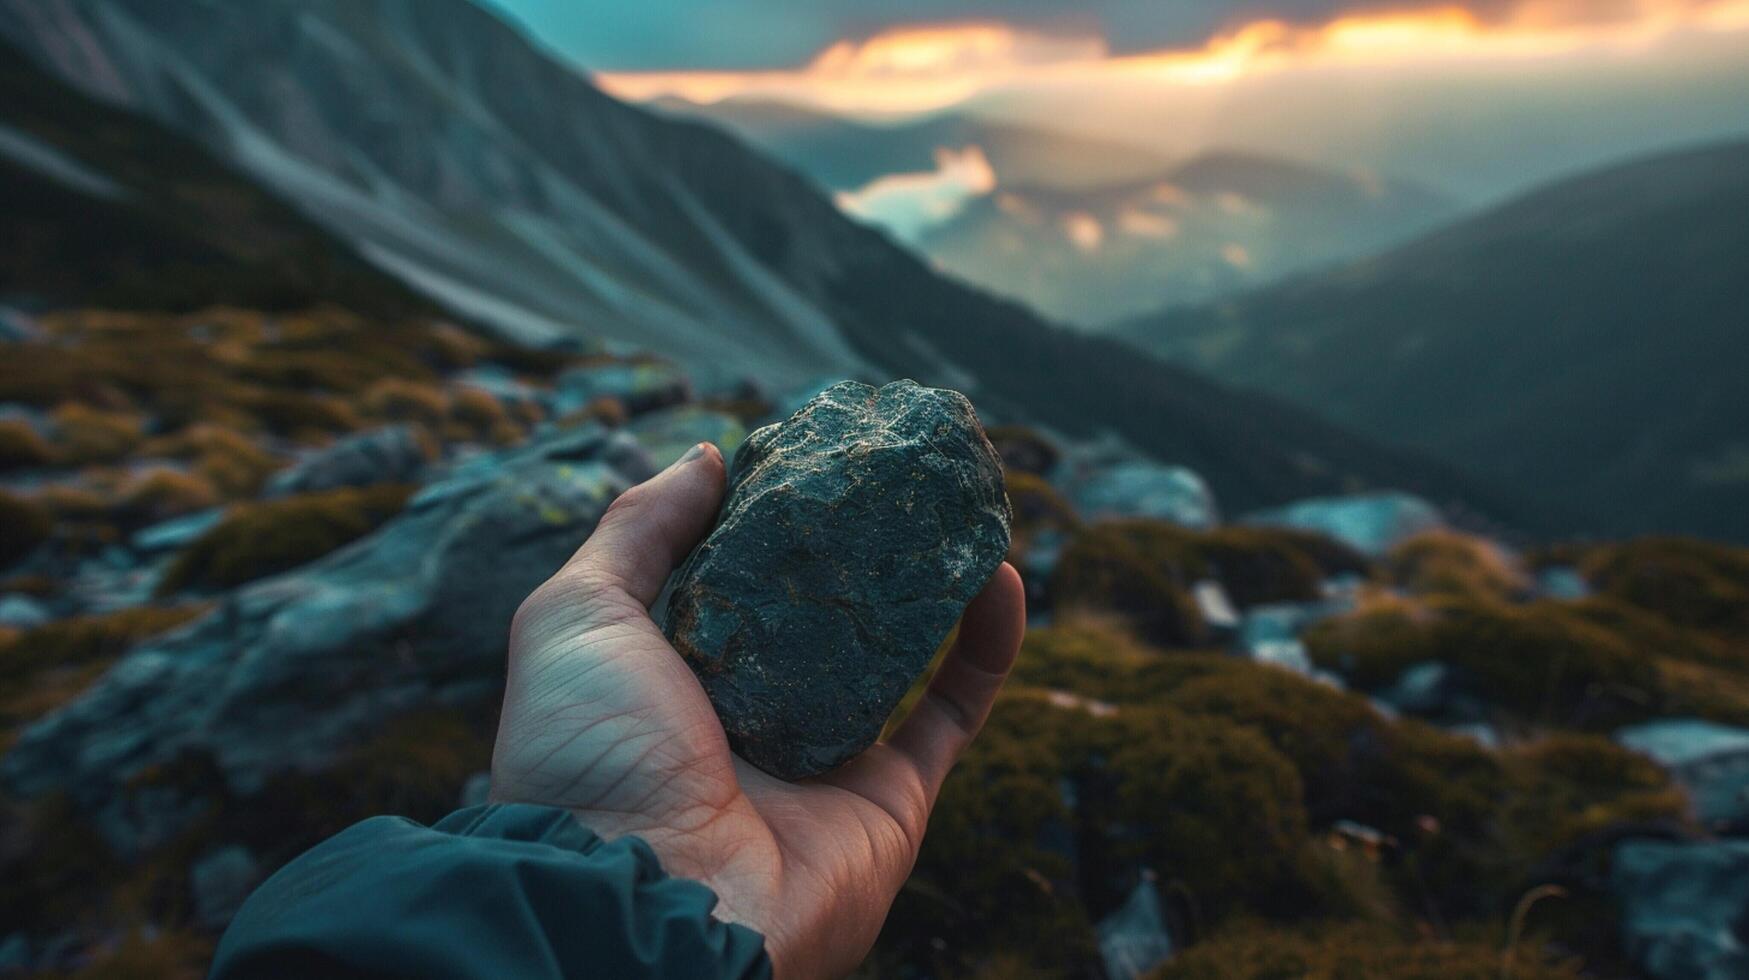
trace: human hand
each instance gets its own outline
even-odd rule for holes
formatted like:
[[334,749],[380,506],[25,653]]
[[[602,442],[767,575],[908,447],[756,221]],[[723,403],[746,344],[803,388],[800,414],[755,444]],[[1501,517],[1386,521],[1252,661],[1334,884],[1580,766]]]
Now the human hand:
[[508,685],[493,762],[493,798],[567,808],[604,839],[633,833],[648,842],[670,874],[696,879],[711,887],[720,899],[717,915],[761,932],[779,978],[847,974],[865,957],[914,862],[942,780],[982,725],[1015,657],[1024,631],[1024,595],[1015,569],[1003,564],[964,615],[958,639],[921,699],[892,736],[832,773],[794,784],[775,778],[734,756],[705,691],[647,613],[671,572],[710,528],[725,488],[725,466],[716,448],[704,443],[665,471],[620,497],[570,562],[523,603],[512,627]]

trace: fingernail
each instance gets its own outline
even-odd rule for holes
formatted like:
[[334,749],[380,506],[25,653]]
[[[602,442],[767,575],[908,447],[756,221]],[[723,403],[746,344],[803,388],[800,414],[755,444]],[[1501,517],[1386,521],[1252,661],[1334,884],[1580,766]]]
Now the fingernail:
[[678,460],[676,465],[686,465],[704,456],[711,444],[707,442],[701,442],[692,447],[689,451]]

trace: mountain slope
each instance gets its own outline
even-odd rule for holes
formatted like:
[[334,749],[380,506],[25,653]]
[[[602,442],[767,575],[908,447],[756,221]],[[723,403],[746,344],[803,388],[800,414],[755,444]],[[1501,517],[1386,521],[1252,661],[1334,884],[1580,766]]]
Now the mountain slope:
[[1378,258],[1264,290],[1229,303],[1136,320],[1121,329],[1124,337],[1221,380],[1298,401],[1358,430],[1442,457],[1497,482],[1525,488],[1595,519],[1586,528],[1616,532],[1676,530],[1749,539],[1749,392],[1741,377],[1749,348],[1749,141],[1671,153],[1563,181]]
[[0,252],[0,295],[15,300],[181,311],[218,303],[276,310],[333,301],[360,312],[392,316],[431,309],[426,301],[350,252],[344,245],[250,181],[212,158],[201,146],[137,116],[100,104],[39,70],[9,45],[0,44],[0,227],[8,246]]
[[0,29],[61,76],[199,137],[387,269],[434,298],[516,337],[602,336],[671,355],[706,377],[751,375],[782,386],[828,375],[910,376],[967,390],[991,415],[1037,419],[1071,432],[1116,431],[1146,451],[1200,470],[1234,510],[1358,486],[1395,485],[1504,514],[1511,507],[1471,491],[1444,469],[1377,447],[1265,400],[1235,395],[1110,342],[1078,337],[1011,305],[942,278],[880,235],[845,218],[803,178],[772,164],[714,127],[662,119],[604,96],[495,18],[461,0],[274,0],[221,6],[184,0],[0,0]]

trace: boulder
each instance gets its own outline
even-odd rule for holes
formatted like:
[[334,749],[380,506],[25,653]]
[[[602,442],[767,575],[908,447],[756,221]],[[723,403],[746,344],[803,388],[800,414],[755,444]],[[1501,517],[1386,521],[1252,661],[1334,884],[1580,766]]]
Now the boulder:
[[1617,743],[1648,756],[1666,768],[1690,795],[1695,818],[1719,831],[1749,830],[1749,729],[1724,725],[1697,719],[1663,719],[1619,729],[1614,736]]
[[1101,957],[1109,980],[1133,980],[1148,975],[1172,956],[1176,950],[1168,925],[1154,873],[1144,874],[1123,905],[1097,924],[1096,929]]
[[1445,526],[1443,516],[1432,504],[1416,496],[1398,491],[1355,495],[1306,499],[1278,508],[1252,513],[1241,518],[1242,523],[1260,526],[1281,527],[1318,532],[1343,542],[1368,555],[1382,556],[1397,544],[1419,534]]
[[736,456],[718,524],[678,573],[667,610],[666,633],[699,677],[737,752],[753,764],[783,778],[800,778],[838,766],[872,743],[893,709],[1009,550],[1010,519],[1000,464],[969,402],[957,393],[901,381],[878,389],[848,381],[825,389],[792,418],[751,434]]
[[268,483],[266,495],[272,497],[387,483],[414,483],[419,481],[430,461],[432,454],[428,441],[410,426],[402,424],[382,427],[348,436],[308,456],[277,474]]
[[28,630],[49,622],[53,617],[48,607],[41,601],[31,596],[19,593],[13,593],[0,596],[0,628]]
[[1659,980],[1738,980],[1749,975],[1749,840],[1690,841],[1630,840],[1617,844],[1612,853],[1610,886],[1620,906],[1623,941],[1628,953],[1648,975]]
[[416,495],[401,514],[371,534],[318,561],[230,592],[208,615],[132,651],[79,698],[26,728],[0,768],[15,791],[27,794],[62,788],[97,815],[114,845],[126,852],[163,838],[192,817],[181,802],[129,786],[132,776],[187,753],[210,759],[232,792],[248,794],[287,769],[319,770],[398,712],[491,697],[501,688],[505,640],[512,616],[523,598],[571,555],[615,496],[652,472],[647,457],[628,439],[595,426],[556,432],[525,447],[471,459]]
[[1164,520],[1193,530],[1207,530],[1219,523],[1219,514],[1212,491],[1199,475],[1184,467],[1167,465],[1146,459],[1132,459],[1098,467],[1073,484],[1070,495],[1080,513],[1090,520],[1113,518],[1140,517]]

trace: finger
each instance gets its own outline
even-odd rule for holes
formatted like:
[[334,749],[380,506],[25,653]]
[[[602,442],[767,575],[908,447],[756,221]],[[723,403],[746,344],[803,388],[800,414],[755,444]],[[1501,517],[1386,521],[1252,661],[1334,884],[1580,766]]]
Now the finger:
[[916,767],[931,805],[951,767],[981,728],[1017,656],[1025,628],[1024,589],[1016,569],[1004,562],[963,615],[957,641],[939,666],[924,694],[888,743]]
[[621,495],[609,508],[592,534],[555,578],[617,587],[647,607],[655,601],[672,570],[700,540],[713,524],[727,480],[721,452],[711,443],[701,443],[661,473]]
[[[1004,562],[963,615],[958,638],[932,678],[931,683],[891,740],[874,746],[843,767],[823,777],[822,781],[865,797],[890,815],[914,847],[920,841],[928,816],[948,771],[981,727],[1015,659],[1025,627],[1024,592],[1017,572]],[[908,862],[898,873],[901,879],[909,870]]]

